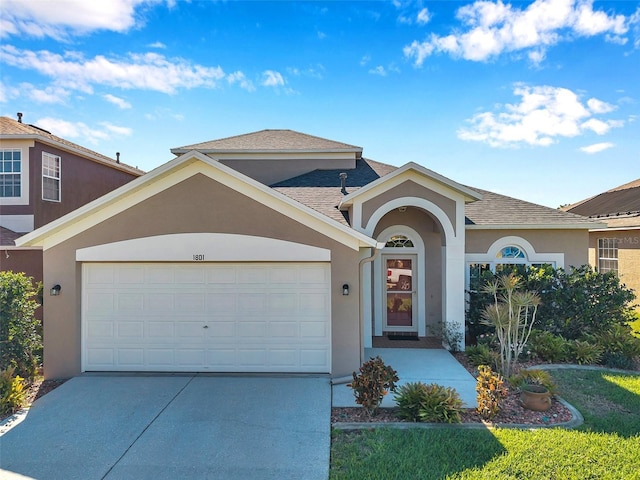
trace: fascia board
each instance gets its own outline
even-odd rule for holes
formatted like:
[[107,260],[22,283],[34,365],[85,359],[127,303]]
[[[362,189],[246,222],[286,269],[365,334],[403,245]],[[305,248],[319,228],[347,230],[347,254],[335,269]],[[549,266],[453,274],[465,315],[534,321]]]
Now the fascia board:
[[[372,182],[352,193],[345,196],[340,203],[339,208],[347,207],[353,204],[356,199],[363,202],[387,190],[396,186],[404,180],[410,179],[428,188],[433,189],[434,184],[443,186],[446,188],[435,191],[451,199],[450,191],[453,190],[462,195],[466,201],[474,201],[482,199],[482,195],[441,175],[413,162],[409,162],[391,173]],[[430,185],[419,181],[419,177],[410,174],[414,172],[431,181]]]
[[603,226],[603,224],[597,223],[588,223],[578,224],[569,223],[565,224],[511,224],[489,225],[465,225],[465,230],[530,230],[534,229],[538,230],[542,229],[549,230],[562,230],[564,229],[569,230],[576,229],[589,230],[593,228],[599,228]]
[[620,226],[622,227],[616,227],[596,228],[590,229],[590,232],[598,232],[617,231],[636,230],[640,230],[640,226],[632,226],[624,227]]
[[375,240],[344,226],[264,185],[198,152],[192,151],[161,166],[151,172],[60,218],[16,240],[18,246],[42,246],[45,250],[54,246],[164,190],[169,187],[196,174],[201,173],[282,213],[356,250],[361,246],[375,246]]

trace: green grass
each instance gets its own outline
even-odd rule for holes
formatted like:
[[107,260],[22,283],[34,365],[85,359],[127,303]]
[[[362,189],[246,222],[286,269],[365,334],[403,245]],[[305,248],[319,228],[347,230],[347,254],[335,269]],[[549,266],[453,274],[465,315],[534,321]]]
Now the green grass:
[[402,430],[382,429],[347,433],[334,430],[332,446],[331,479],[594,479],[640,479],[640,375],[587,371],[575,369],[551,372],[559,385],[561,395],[582,412],[586,423],[577,430],[554,429],[526,430],[496,429],[469,430],[457,429]]

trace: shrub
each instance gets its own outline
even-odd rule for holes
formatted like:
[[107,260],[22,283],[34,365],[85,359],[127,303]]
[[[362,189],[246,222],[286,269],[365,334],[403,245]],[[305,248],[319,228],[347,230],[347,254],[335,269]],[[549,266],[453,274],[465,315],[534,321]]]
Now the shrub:
[[10,414],[15,412],[23,406],[26,400],[26,396],[27,392],[24,388],[24,380],[19,376],[14,376],[15,367],[10,367],[0,372],[0,415]]
[[[634,319],[633,304],[635,296],[632,290],[626,287],[613,272],[602,273],[596,272],[587,265],[567,271],[561,268],[555,269],[550,266],[534,267],[515,265],[511,268],[521,279],[523,289],[540,293],[541,303],[537,318],[537,328],[559,335],[571,340],[580,338],[585,334],[593,334],[607,330],[613,325],[626,323]],[[491,272],[485,271],[480,278],[474,278],[471,283],[467,316],[467,322],[471,336],[476,336],[484,332],[480,330],[481,315],[485,307],[492,303],[492,297],[481,291],[481,285],[496,278]],[[503,272],[508,272],[510,267],[504,266]]]
[[400,387],[395,395],[395,399],[399,408],[398,417],[412,421],[442,423],[458,423],[462,421],[460,415],[463,409],[463,403],[455,389],[434,384],[425,384],[421,382],[408,383]]
[[476,388],[478,405],[477,410],[483,419],[489,420],[496,416],[499,411],[502,399],[508,394],[502,376],[493,372],[489,366],[481,364],[478,368],[479,375],[478,375]]
[[561,336],[546,332],[538,331],[531,335],[529,347],[530,351],[541,360],[553,363],[561,362],[566,360],[569,343]]
[[421,382],[411,382],[398,387],[394,397],[399,409],[397,415],[401,418],[415,422],[420,421],[420,413],[421,403],[426,395],[427,394],[426,385]]
[[519,373],[509,378],[509,383],[515,387],[520,388],[527,384],[530,385],[539,385],[543,386],[553,394],[557,393],[557,386],[551,375],[546,371],[539,369],[530,369],[526,370],[522,369]]
[[569,355],[574,362],[581,365],[585,364],[590,365],[599,363],[603,355],[604,351],[603,347],[594,343],[591,343],[585,340],[575,340],[569,344]]
[[525,347],[536,319],[537,308],[540,304],[540,299],[536,292],[519,290],[520,280],[513,274],[499,276],[497,280],[487,284],[482,291],[493,295],[493,303],[486,306],[482,314],[482,322],[495,328],[496,336],[500,345],[499,361],[502,374],[508,376],[516,365],[520,354]]
[[485,365],[496,366],[498,358],[497,353],[493,351],[487,345],[479,344],[475,346],[469,346],[465,351],[468,359],[471,364],[477,367],[481,365]]
[[633,369],[637,357],[640,356],[640,339],[632,335],[632,331],[630,327],[626,325],[614,325],[607,331],[588,337],[598,345],[603,348],[604,352],[601,362],[605,365],[612,368]]
[[368,416],[373,416],[377,411],[385,395],[390,391],[395,391],[396,388],[395,383],[399,380],[396,371],[389,366],[386,366],[381,358],[378,356],[369,360],[362,365],[359,370],[360,373],[353,372],[353,381],[346,385],[353,389],[356,403],[363,407]]
[[42,342],[40,332],[40,322],[35,318],[34,313],[38,305],[34,299],[37,295],[37,290],[32,282],[32,278],[27,276],[23,273],[16,273],[9,271],[1,271],[0,276],[0,370],[5,370],[11,366],[15,367],[16,374],[28,378],[34,378],[40,361],[39,353],[42,349]]

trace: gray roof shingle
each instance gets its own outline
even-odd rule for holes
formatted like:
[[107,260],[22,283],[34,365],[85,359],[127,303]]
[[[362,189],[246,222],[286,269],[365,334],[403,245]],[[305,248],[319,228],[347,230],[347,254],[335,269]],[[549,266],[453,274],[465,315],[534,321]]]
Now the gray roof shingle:
[[360,156],[362,152],[361,147],[322,138],[290,130],[275,130],[268,129],[259,131],[190,145],[170,149],[173,154],[185,153],[191,150],[198,150],[206,153],[223,152],[263,152],[267,151],[282,152],[315,152],[319,151],[336,152],[353,152]]

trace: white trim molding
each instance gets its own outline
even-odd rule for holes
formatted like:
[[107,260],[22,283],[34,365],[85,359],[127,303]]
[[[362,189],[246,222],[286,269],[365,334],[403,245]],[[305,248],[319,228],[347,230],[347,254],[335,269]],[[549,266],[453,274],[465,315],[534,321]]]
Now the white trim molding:
[[182,233],[140,238],[83,248],[76,251],[76,260],[83,262],[124,262],[131,261],[148,262],[250,262],[254,261],[283,262],[330,262],[332,253],[328,249],[270,238],[235,234],[207,233]]
[[[537,253],[532,244],[522,237],[516,236],[505,236],[495,241],[489,248],[486,253],[469,253],[465,255],[466,263],[507,263],[511,264],[516,263],[553,263],[557,267],[564,268],[564,253]],[[523,262],[518,259],[505,259],[505,261],[496,262],[496,257],[499,251],[508,246],[514,245],[520,248],[525,254],[527,258]]]

